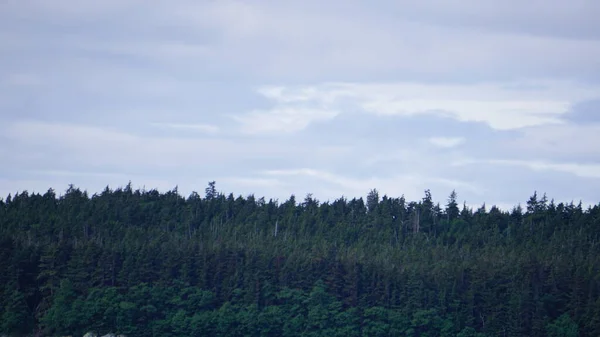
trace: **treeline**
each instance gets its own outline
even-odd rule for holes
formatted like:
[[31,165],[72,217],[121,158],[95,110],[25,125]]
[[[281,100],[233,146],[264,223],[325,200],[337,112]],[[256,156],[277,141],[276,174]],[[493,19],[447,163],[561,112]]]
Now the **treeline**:
[[525,210],[518,206],[508,212],[484,206],[474,210],[458,203],[454,192],[443,205],[434,202],[428,190],[418,202],[380,195],[373,189],[366,197],[320,202],[309,195],[299,202],[294,196],[284,201],[220,194],[212,181],[202,197],[196,192],[184,199],[176,189],[166,192],[133,190],[130,185],[91,196],[71,185],[59,198],[52,189],[42,194],[19,193],[0,202],[0,332],[16,335],[72,335],[88,331],[124,333],[130,336],[540,336],[600,336],[600,263],[599,246],[600,206],[583,209],[581,205],[557,203],[535,194],[528,199]]

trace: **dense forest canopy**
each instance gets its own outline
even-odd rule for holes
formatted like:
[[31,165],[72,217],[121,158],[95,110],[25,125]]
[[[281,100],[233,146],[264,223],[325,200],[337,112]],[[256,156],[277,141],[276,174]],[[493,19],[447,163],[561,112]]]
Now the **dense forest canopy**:
[[427,190],[420,201],[408,201],[401,197],[380,196],[374,189],[366,197],[320,202],[308,194],[302,201],[292,196],[284,202],[219,193],[212,181],[202,197],[197,192],[183,198],[176,189],[167,192],[132,190],[131,185],[91,195],[71,185],[59,198],[52,189],[43,194],[19,193],[0,201],[0,332],[12,335],[83,335],[86,331],[123,333],[129,336],[345,336],[600,336],[600,205],[584,209],[581,204],[557,203],[535,193],[528,200],[524,209],[518,206],[509,211],[483,206],[474,210],[458,204],[456,192],[440,205]]

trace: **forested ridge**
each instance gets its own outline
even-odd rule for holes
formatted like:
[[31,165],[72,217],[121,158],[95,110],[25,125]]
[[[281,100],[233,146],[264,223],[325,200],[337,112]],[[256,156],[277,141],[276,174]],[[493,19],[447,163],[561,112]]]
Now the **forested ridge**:
[[91,195],[71,185],[59,198],[52,189],[43,194],[19,193],[0,202],[0,332],[11,335],[83,335],[86,331],[123,333],[129,336],[474,336],[600,336],[600,205],[584,208],[579,204],[554,202],[537,193],[509,212],[484,205],[475,210],[458,203],[456,194],[437,204],[427,190],[421,200],[411,202],[401,197],[381,196],[373,189],[366,197],[320,202],[309,195],[298,200],[293,196],[284,201],[219,193],[212,181],[202,195],[181,196],[176,189],[163,193],[153,190],[133,190],[131,185]]

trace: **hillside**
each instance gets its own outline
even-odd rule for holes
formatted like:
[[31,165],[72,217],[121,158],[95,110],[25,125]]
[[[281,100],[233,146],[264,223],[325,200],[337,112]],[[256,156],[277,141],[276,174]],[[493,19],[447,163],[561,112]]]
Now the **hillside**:
[[523,206],[506,213],[494,207],[473,210],[458,204],[455,192],[440,205],[434,201],[428,190],[418,202],[399,197],[380,196],[374,189],[365,198],[320,202],[309,195],[299,201],[293,196],[283,202],[218,193],[213,181],[202,196],[196,193],[184,198],[175,189],[167,192],[133,190],[130,185],[91,196],[72,185],[60,198],[52,189],[42,195],[23,192],[0,201],[0,331],[12,335],[82,335],[88,331],[121,333],[130,336],[553,336],[600,336],[600,206],[583,209],[581,205],[556,203],[534,193]]

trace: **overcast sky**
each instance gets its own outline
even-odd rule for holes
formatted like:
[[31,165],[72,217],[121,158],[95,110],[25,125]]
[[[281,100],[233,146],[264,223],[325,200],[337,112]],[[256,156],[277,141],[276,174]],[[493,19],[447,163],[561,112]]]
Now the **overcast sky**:
[[93,193],[127,184],[166,191],[178,186],[180,193],[201,192],[214,179],[220,192],[286,199],[293,193],[300,199],[310,192],[321,201],[365,196],[372,187],[387,195],[419,200],[427,188],[442,205],[454,188],[468,204],[510,206],[524,202],[536,190],[558,200],[598,204],[600,194],[600,0],[531,0],[309,1],[251,0],[244,1],[160,0],[2,0],[0,10],[0,197],[23,190],[42,193],[52,186],[60,194],[72,183]]

